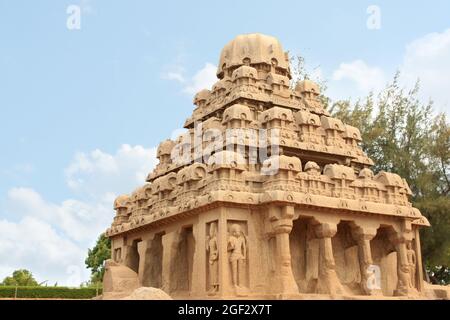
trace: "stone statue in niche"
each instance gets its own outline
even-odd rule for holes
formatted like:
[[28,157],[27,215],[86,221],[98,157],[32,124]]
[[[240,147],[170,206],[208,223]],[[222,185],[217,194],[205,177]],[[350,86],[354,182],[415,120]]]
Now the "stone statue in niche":
[[228,240],[227,249],[229,252],[229,260],[231,268],[232,282],[235,289],[237,295],[246,295],[245,280],[246,267],[247,253],[247,240],[242,228],[239,224],[233,223],[230,228],[230,234]]
[[410,285],[412,288],[416,287],[415,279],[416,271],[416,255],[414,250],[412,249],[411,242],[407,242],[407,257],[410,269],[411,284]]
[[207,295],[216,295],[219,289],[218,276],[218,252],[217,229],[217,222],[211,222],[209,228],[209,235],[206,240],[206,250],[209,254],[208,258],[209,278],[210,289]]

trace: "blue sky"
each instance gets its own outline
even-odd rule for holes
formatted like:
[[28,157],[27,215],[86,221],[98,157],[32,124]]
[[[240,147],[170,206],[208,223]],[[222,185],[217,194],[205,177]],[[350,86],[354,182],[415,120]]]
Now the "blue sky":
[[[18,267],[30,268],[39,279],[68,284],[87,279],[88,274],[83,268],[83,260],[87,247],[91,246],[99,232],[105,229],[113,217],[112,200],[115,195],[130,191],[139,185],[155,163],[154,149],[160,141],[173,135],[175,129],[181,128],[185,118],[191,113],[193,92],[212,83],[221,48],[239,33],[259,32],[276,36],[290,53],[303,55],[316,76],[328,81],[330,95],[335,99],[362,96],[371,90],[379,90],[398,68],[404,73],[403,82],[407,87],[418,77],[422,78],[424,100],[434,97],[437,111],[450,112],[450,3],[446,1],[413,2],[405,1],[223,1],[219,4],[205,1],[73,0],[42,0],[38,1],[0,0],[0,107],[2,120],[0,130],[0,279]],[[66,11],[71,4],[81,7],[80,30],[69,30],[66,25],[69,15]],[[368,29],[367,22],[371,15],[366,9],[375,4],[380,11],[380,29]]]

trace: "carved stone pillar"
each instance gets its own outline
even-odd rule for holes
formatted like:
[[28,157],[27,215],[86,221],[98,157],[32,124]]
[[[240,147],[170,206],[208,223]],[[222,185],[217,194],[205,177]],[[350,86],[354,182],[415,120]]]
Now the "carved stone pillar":
[[132,246],[125,244],[124,244],[122,248],[122,253],[123,264],[128,267],[131,268],[132,264]]
[[361,288],[364,293],[368,295],[381,295],[381,283],[377,283],[379,279],[376,278],[375,269],[370,268],[373,266],[373,261],[371,249],[370,242],[376,235],[378,229],[372,228],[358,228],[360,227],[352,229],[352,234],[355,240],[357,241],[359,250],[359,256],[361,271]]
[[406,249],[406,242],[402,240],[398,240],[395,245],[397,253],[397,261],[398,279],[397,288],[395,292],[395,295],[403,296],[407,296],[409,292],[411,287],[410,282],[410,273],[409,266],[407,258]]
[[424,281],[423,268],[421,252],[420,238],[419,229],[417,226],[414,231],[415,237],[415,245],[417,261],[416,264],[417,273],[416,277],[417,281],[417,289],[421,292],[425,291],[424,290]]
[[229,268],[229,261],[227,247],[227,225],[226,208],[221,207],[221,208],[216,209],[219,214],[217,237],[219,247],[218,254],[219,258],[218,263],[218,274],[219,292],[219,296],[224,297],[228,297],[234,294],[231,284]]
[[275,265],[277,277],[278,293],[285,295],[298,294],[299,290],[292,271],[289,235],[293,227],[294,207],[292,206],[285,206],[283,207],[271,207],[269,210],[271,225],[276,241],[276,258]]
[[337,276],[335,262],[333,254],[332,242],[332,238],[337,232],[337,223],[329,223],[325,222],[315,226],[315,232],[316,236],[319,240],[320,253],[319,272],[318,293],[329,294],[333,295],[340,294],[345,294],[344,289]]
[[205,294],[206,280],[205,276],[206,272],[206,268],[205,241],[206,241],[205,236],[205,224],[204,222],[193,225],[193,234],[195,241],[195,247],[193,261],[192,283],[191,290],[191,294],[194,296],[200,296]]
[[137,246],[130,245],[126,244],[128,245],[124,245],[123,249],[124,249],[124,255],[123,262],[124,260],[124,265],[131,269],[137,273],[139,268],[139,255],[137,250]]
[[174,252],[174,245],[176,240],[178,236],[177,232],[171,232],[162,236],[162,244],[163,248],[162,261],[162,290],[169,294],[171,290],[171,277],[172,273],[171,267],[173,262]]
[[148,253],[150,245],[151,245],[151,241],[147,240],[143,241],[138,244],[139,263],[138,274],[139,278],[139,282],[141,286],[145,286],[145,284],[148,279],[146,279],[146,272],[148,269],[149,261],[148,257],[149,257]]
[[406,243],[412,240],[412,233],[409,229],[395,234],[391,236],[391,240],[395,247],[397,254],[397,275],[398,277],[397,288],[394,292],[394,295],[399,296],[410,296],[417,295],[417,290],[413,286],[411,280],[411,272],[409,263],[407,255],[407,248]]

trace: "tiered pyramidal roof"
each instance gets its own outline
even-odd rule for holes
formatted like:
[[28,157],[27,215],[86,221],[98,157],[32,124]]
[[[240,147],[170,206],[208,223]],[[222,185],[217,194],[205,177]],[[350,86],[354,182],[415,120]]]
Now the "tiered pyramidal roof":
[[360,149],[361,134],[358,129],[330,116],[321,103],[319,86],[312,81],[304,80],[291,87],[291,74],[288,56],[276,38],[260,34],[239,35],[225,46],[221,54],[217,74],[218,80],[210,90],[203,90],[196,94],[194,99],[195,109],[185,123],[187,133],[175,141],[167,140],[161,143],[157,152],[159,163],[149,175],[146,183],[131,194],[118,197],[114,204],[117,214],[107,235],[113,236],[133,230],[166,224],[224,203],[247,207],[262,206],[270,202],[291,203],[297,206],[315,207],[321,210],[339,210],[356,214],[387,215],[405,218],[418,225],[429,225],[427,220],[407,201],[411,192],[405,180],[393,173],[381,172],[375,175],[370,169],[374,162]]

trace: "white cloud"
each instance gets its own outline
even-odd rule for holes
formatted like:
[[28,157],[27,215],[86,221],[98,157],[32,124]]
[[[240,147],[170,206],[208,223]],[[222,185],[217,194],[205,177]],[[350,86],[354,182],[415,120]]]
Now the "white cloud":
[[185,83],[186,79],[185,78],[185,69],[182,65],[182,57],[181,55],[177,58],[177,62],[171,65],[167,66],[163,72],[161,74],[161,78],[165,80],[171,80],[176,81],[180,83]]
[[83,152],[77,153],[72,161],[65,171],[68,186],[75,191],[93,196],[109,193],[123,193],[135,188],[138,184],[143,184],[147,175],[156,164],[158,160],[156,158],[156,148],[147,149],[141,146],[132,146],[125,144],[118,149],[115,154],[109,154],[98,149],[87,154]]
[[[75,243],[58,234],[51,225],[33,217],[27,216],[22,219],[18,222],[11,222],[4,220],[0,220],[0,260],[2,265],[0,271],[2,278],[11,274],[16,268],[30,268],[37,280],[40,281],[48,280],[50,285],[57,282],[61,285],[75,286],[78,285],[89,276],[89,272],[85,268],[83,264],[86,253],[85,249],[80,247]],[[69,270],[77,270],[77,277],[73,277],[73,274],[68,273]]]
[[179,48],[178,49],[178,53],[175,58],[175,60],[171,63],[163,67],[163,71],[161,73],[161,79],[166,80],[175,81],[182,84],[186,82],[186,70],[184,66],[185,65],[184,60],[185,62],[185,51],[183,47]]
[[354,83],[357,87],[360,92],[365,94],[373,90],[376,91],[382,89],[385,84],[386,80],[383,70],[381,68],[370,66],[362,60],[357,60],[347,63],[341,63],[338,68],[338,69],[333,72],[332,79],[334,81],[348,80]]
[[182,92],[189,95],[194,95],[198,92],[204,89],[210,89],[216,82],[218,80],[216,74],[217,68],[214,64],[207,62],[204,67],[197,71],[192,77],[186,76],[185,68],[178,63],[173,65],[161,74],[161,78],[165,80],[170,80],[175,81],[183,85]]
[[79,196],[64,200],[58,203],[49,201],[34,189],[21,187],[12,188],[7,192],[6,204],[2,216],[13,217],[8,220],[6,218],[0,219],[0,280],[18,268],[29,268],[40,281],[47,280],[51,283],[57,282],[62,285],[78,285],[89,278],[89,271],[85,269],[84,262],[88,248],[92,246],[100,233],[104,231],[111,223],[114,215],[112,204],[116,195],[123,192],[128,192],[145,183],[145,177],[152,169],[156,163],[156,148],[147,149],[141,146],[122,145],[113,155],[98,149],[88,153],[77,153],[65,171],[68,186]]
[[[442,32],[438,32],[430,33],[413,41],[405,46],[405,51],[401,62],[399,62],[399,69],[401,73],[400,82],[405,88],[412,88],[417,80],[420,79],[420,97],[424,103],[431,99],[435,102],[434,107],[436,111],[450,113],[450,90],[448,90],[450,82],[450,28]],[[332,73],[331,81],[328,82],[328,95],[334,99],[344,99],[350,97],[357,98],[365,95],[372,90],[376,92],[383,89],[387,82],[391,81],[395,70],[385,70],[379,66],[371,66],[359,59],[348,63],[341,63],[337,69]]]
[[402,64],[400,68],[402,75],[402,79],[407,86],[412,86],[419,77],[420,79],[422,98],[426,100],[432,98],[435,102],[435,106],[438,111],[447,111],[450,115],[450,93],[449,89],[450,81],[450,28],[440,33],[431,33],[415,40],[406,46],[406,50]]
[[93,236],[100,234],[111,221],[113,196],[105,195],[96,202],[92,203],[72,199],[68,199],[59,204],[52,203],[44,200],[40,194],[34,190],[29,188],[13,188],[9,190],[7,197],[8,203],[8,210],[19,217],[32,217],[38,219],[43,222],[50,224],[62,232],[69,239],[79,242],[89,242],[93,240]]
[[204,67],[197,72],[192,78],[188,85],[184,87],[183,92],[188,94],[193,95],[200,91],[204,89],[210,89],[218,79],[216,75],[217,67],[210,63],[206,63]]

